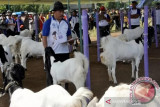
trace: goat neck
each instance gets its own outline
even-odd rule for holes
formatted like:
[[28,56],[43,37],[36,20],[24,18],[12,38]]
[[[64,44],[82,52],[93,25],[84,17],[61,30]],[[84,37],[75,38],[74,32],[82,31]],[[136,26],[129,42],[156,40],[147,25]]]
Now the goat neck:
[[9,91],[9,94],[12,95],[14,91],[18,89],[18,88],[22,88],[17,81],[11,81],[6,85],[5,90],[5,92]]

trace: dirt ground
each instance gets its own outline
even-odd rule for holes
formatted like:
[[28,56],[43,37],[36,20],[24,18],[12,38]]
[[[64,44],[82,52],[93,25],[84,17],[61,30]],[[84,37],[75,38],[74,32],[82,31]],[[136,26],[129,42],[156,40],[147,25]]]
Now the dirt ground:
[[[111,84],[109,83],[107,70],[106,66],[103,65],[99,62],[97,62],[97,48],[95,40],[95,37],[92,37],[92,44],[89,46],[90,50],[90,67],[91,75],[90,73],[91,79],[91,89],[93,92],[95,97],[96,95],[99,99],[101,97]],[[25,76],[26,76],[23,82],[25,88],[31,89],[32,91],[36,92],[46,87],[46,78],[45,73],[43,69],[43,63],[42,58],[29,58],[27,62],[27,69]],[[154,80],[155,80],[160,84],[160,60],[160,46],[159,44],[159,48],[155,48],[155,44],[154,43],[150,49],[149,47],[149,76]],[[117,62],[116,75],[118,83],[131,83],[131,64],[129,63]],[[8,94],[6,94],[6,95],[0,98],[0,107],[9,107],[9,102],[10,102]],[[142,59],[139,69],[139,77],[145,76],[144,75],[144,59]],[[69,91],[72,95],[75,92],[75,88],[73,84],[69,84]],[[2,86],[2,77],[0,73],[0,86]]]

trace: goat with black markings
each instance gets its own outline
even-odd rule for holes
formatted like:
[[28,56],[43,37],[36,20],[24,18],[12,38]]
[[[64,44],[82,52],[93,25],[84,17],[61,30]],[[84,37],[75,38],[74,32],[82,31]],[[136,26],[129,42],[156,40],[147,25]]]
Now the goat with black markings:
[[13,61],[12,60],[12,56],[10,50],[11,49],[7,46],[4,46],[0,45],[0,65],[3,79],[3,84],[6,84],[4,83],[5,81],[4,76],[5,78],[5,73],[4,72],[7,68]]
[[86,107],[87,105],[87,99],[89,100],[93,97],[93,93],[89,90],[83,87],[79,89],[71,96],[65,89],[58,85],[52,85],[41,90],[42,91],[36,92],[36,93],[28,89],[22,87],[21,83],[25,76],[25,71],[23,67],[21,65],[17,64],[11,64],[11,66],[7,69],[6,73],[6,77],[7,81],[5,91],[9,91],[10,95],[11,95],[10,100],[10,107]]

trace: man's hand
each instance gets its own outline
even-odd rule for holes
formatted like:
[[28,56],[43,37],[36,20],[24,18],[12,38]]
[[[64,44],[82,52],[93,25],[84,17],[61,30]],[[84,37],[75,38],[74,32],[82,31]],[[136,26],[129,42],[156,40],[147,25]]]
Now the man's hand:
[[[68,44],[72,45],[74,42],[74,40],[72,40],[68,42],[70,43]],[[68,36],[67,39],[68,40],[72,39],[72,36]]]
[[47,36],[42,36],[42,40],[44,48],[48,47],[47,46]]

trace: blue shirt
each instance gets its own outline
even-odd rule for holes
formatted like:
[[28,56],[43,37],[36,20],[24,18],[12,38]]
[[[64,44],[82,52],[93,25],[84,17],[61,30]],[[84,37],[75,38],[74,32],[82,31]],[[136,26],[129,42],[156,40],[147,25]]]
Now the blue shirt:
[[[45,36],[49,36],[50,29],[51,19],[52,18],[54,19],[52,20],[57,20],[53,17],[49,18],[47,21],[44,22],[42,31],[42,35]],[[68,30],[66,35],[69,36],[71,35],[71,31],[69,27],[68,26]],[[68,24],[64,19],[62,20],[64,21]]]
[[61,20],[60,22],[53,17],[50,18],[45,22],[43,26],[42,33],[43,36],[47,36],[47,45],[53,49],[56,54],[69,53],[68,43],[67,39],[68,38],[66,37],[71,35],[71,31],[68,24],[65,20]]

